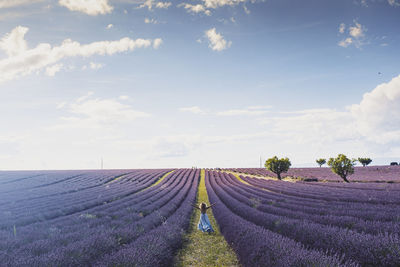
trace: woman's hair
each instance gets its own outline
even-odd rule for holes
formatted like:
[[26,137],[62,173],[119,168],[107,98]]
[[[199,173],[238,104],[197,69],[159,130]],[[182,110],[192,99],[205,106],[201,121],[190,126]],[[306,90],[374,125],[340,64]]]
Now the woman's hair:
[[201,210],[205,210],[207,206],[206,203],[200,203],[199,207]]

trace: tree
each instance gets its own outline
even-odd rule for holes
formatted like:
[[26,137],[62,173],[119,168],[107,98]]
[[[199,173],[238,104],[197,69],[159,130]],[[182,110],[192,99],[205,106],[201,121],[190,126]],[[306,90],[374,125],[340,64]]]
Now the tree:
[[290,160],[288,158],[284,158],[278,159],[277,155],[272,158],[268,159],[265,163],[265,167],[270,171],[276,174],[278,179],[281,180],[281,175],[279,175],[283,172],[287,172],[291,164]]
[[356,160],[347,158],[344,154],[340,154],[335,158],[330,158],[328,162],[328,164],[331,168],[332,172],[333,172],[340,176],[345,182],[349,183],[349,182],[346,177],[354,173],[354,167]]
[[317,159],[316,162],[320,167],[326,163],[326,159],[320,158],[321,159]]
[[358,158],[358,160],[364,167],[370,164],[372,161],[370,158]]

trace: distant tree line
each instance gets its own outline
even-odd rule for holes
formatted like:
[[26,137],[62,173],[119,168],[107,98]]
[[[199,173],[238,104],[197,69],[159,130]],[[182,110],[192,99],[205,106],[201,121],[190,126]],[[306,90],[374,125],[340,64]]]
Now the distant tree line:
[[[327,163],[327,164],[335,174],[339,175],[345,182],[349,183],[348,176],[354,173],[354,167],[357,161],[361,163],[364,167],[370,164],[373,161],[369,158],[363,158],[359,157],[358,159],[351,159],[347,158],[344,154],[340,154],[335,158],[331,158],[327,161],[326,159],[322,158],[316,160],[316,162],[320,167]],[[278,179],[281,180],[281,173],[288,171],[291,165],[290,161],[287,157],[279,159],[276,155],[273,157],[268,159],[265,163],[265,167],[270,171],[276,174]]]

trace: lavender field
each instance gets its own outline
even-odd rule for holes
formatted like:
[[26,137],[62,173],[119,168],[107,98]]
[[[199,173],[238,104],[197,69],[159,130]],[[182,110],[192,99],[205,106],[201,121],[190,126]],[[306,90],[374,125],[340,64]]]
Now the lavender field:
[[[364,167],[354,167],[355,171],[354,174],[348,177],[350,181],[355,182],[396,182],[400,183],[400,166],[368,166]],[[282,177],[307,178],[316,178],[320,181],[343,181],[340,177],[332,172],[330,168],[326,167],[320,168],[292,168],[286,173],[282,173]],[[254,175],[267,176],[272,177],[276,177],[276,174],[273,173],[264,168],[235,168],[231,169],[227,169],[232,171]]]
[[[200,177],[200,169],[169,169],[143,170],[59,171],[32,171],[0,172],[0,266],[171,266],[175,264],[174,257],[183,246],[183,235],[188,231]],[[345,184],[334,182],[290,182],[258,178],[218,171],[206,170],[203,175],[208,196],[211,203],[216,203],[212,210],[222,235],[235,252],[242,266],[400,266],[400,187],[398,183],[378,183],[370,182]],[[371,167],[364,170],[371,170],[370,180],[375,173]],[[389,169],[398,176],[394,169]]]
[[123,170],[101,171],[15,172],[0,172],[0,179],[0,213],[2,217],[0,224],[0,266],[156,266],[169,265],[177,248],[181,246],[181,232],[187,228],[192,208],[190,204],[195,200],[199,171],[182,169],[171,173],[157,185],[150,187],[160,178],[172,170]]

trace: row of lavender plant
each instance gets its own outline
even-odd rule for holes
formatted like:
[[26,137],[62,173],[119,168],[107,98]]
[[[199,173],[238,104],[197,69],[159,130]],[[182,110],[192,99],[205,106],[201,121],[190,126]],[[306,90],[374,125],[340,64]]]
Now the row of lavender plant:
[[[224,193],[219,191],[219,187],[216,183],[218,173],[206,171],[206,186],[208,195],[211,202],[217,203],[213,208],[213,212],[222,233],[227,241],[233,248],[237,254],[240,261],[243,266],[357,266],[357,264],[351,261],[345,261],[341,256],[335,255],[328,255],[322,251],[313,249],[308,249],[300,243],[257,225],[251,222],[244,217],[241,217],[232,212],[221,197]],[[250,210],[247,206],[244,209]]]
[[[264,212],[289,218],[300,219],[306,218],[314,222],[326,225],[332,225],[353,230],[372,234],[389,233],[400,233],[400,226],[397,220],[385,222],[379,221],[367,220],[357,217],[357,212],[359,211],[359,207],[352,210],[356,211],[352,216],[344,215],[346,216],[327,214],[324,215],[309,213],[303,210],[299,202],[295,203],[282,202],[282,205],[276,206],[271,203],[271,199],[267,196],[271,193],[266,191],[257,192],[255,189],[243,184],[231,175],[225,174],[221,174],[220,177],[223,184],[228,187],[229,191],[234,192],[235,198],[251,207]],[[305,203],[301,201],[300,203]]]
[[[35,221],[46,220],[87,209],[101,204],[136,192],[155,182],[159,175],[161,175],[165,172],[161,172],[156,176],[149,174],[146,175],[146,180],[143,182],[141,187],[132,186],[122,186],[121,184],[122,180],[117,182],[99,186],[94,186],[87,188],[84,190],[78,190],[63,194],[58,194],[47,197],[32,199],[28,201],[16,201],[11,204],[2,206],[0,210],[6,215],[0,224],[3,228],[12,225],[24,225],[35,222]],[[64,204],[68,202],[68,206]]]
[[[397,221],[400,219],[399,214],[399,205],[389,205],[366,203],[359,203],[361,202],[354,203],[334,201],[319,200],[315,198],[311,199],[299,196],[286,195],[281,193],[268,190],[256,182],[256,180],[248,177],[242,177],[243,180],[255,187],[248,189],[255,191],[254,194],[261,194],[261,196],[269,199],[266,204],[282,207],[289,205],[295,209],[303,211],[312,214],[326,215],[347,216],[357,217],[361,219],[373,221]],[[267,190],[268,194],[265,194]]]
[[117,177],[123,176],[132,173],[130,172],[121,173],[119,172],[110,173],[104,172],[98,172],[96,173],[82,173],[72,176],[67,176],[62,179],[56,175],[47,178],[53,178],[55,179],[33,186],[25,186],[17,184],[13,184],[12,189],[6,189],[2,192],[1,205],[10,204],[14,204],[18,202],[25,201],[29,202],[34,199],[59,195],[80,191],[94,187],[104,185],[104,180],[108,180]]
[[[0,231],[0,250],[10,249],[10,252],[23,245],[40,240],[47,240],[48,243],[50,239],[66,234],[71,238],[75,235],[78,239],[80,236],[75,234],[81,229],[86,228],[90,229],[100,224],[105,220],[112,221],[116,217],[121,217],[117,214],[132,214],[132,219],[144,217],[151,209],[146,208],[153,204],[157,204],[158,201],[166,195],[168,191],[159,190],[165,188],[171,189],[178,184],[178,180],[174,177],[181,174],[177,173],[170,175],[165,179],[159,185],[129,196],[97,206],[65,216],[61,216],[54,219],[42,221],[25,226],[16,228],[18,234],[13,233],[12,228]],[[101,220],[85,220],[85,218],[95,218]]]
[[[167,191],[165,195],[158,200],[144,207],[139,204],[130,208],[134,209],[129,213],[125,210],[120,210],[110,214],[106,217],[86,217],[80,218],[84,221],[94,221],[98,220],[98,222],[90,227],[83,227],[75,237],[80,236],[81,238],[70,240],[62,234],[57,234],[58,244],[53,242],[53,249],[48,250],[50,246],[46,246],[50,239],[41,240],[42,246],[40,242],[34,242],[27,246],[20,247],[17,252],[8,257],[8,261],[6,266],[20,265],[33,266],[69,266],[73,265],[82,266],[93,266],[96,259],[105,254],[111,253],[127,246],[138,238],[165,222],[165,219],[175,212],[191,187],[193,178],[189,177],[190,171],[180,171],[171,182],[170,187],[159,188],[158,192]],[[140,212],[144,208],[150,212],[144,215]],[[20,256],[28,253],[25,252],[31,252],[25,258]]]
[[175,211],[175,213],[165,220],[163,224],[144,235],[141,236],[135,241],[114,253],[106,255],[95,263],[96,266],[138,266],[142,267],[165,266],[172,266],[174,256],[176,252],[182,245],[182,241],[183,233],[189,228],[189,219],[193,209],[192,204],[195,200],[198,186],[200,170],[193,170],[190,175],[194,178],[192,184],[186,186],[190,186],[189,191],[184,201],[181,202],[181,206]]
[[[349,177],[349,181],[370,182],[400,182],[400,166],[368,166],[364,167],[355,167],[355,173]],[[318,180],[333,181],[337,182],[343,181],[340,177],[333,173],[330,168],[326,167],[320,168],[291,168],[287,173],[283,173],[281,177],[291,176],[289,177],[308,178],[317,178]],[[254,175],[268,176],[272,177],[276,177],[275,174],[269,171],[264,168],[234,168],[229,170]]]
[[313,199],[318,199],[330,201],[354,202],[380,204],[400,204],[400,194],[396,191],[367,191],[351,189],[343,190],[339,188],[317,187],[315,185],[302,183],[290,183],[274,180],[269,180],[257,178],[251,178],[246,181],[260,187],[276,192],[288,195],[297,196]]
[[219,173],[215,173],[215,189],[218,196],[225,205],[233,212],[243,218],[258,225],[287,237],[295,240],[311,248],[320,249],[341,255],[349,260],[353,260],[364,266],[398,266],[400,263],[400,240],[398,235],[373,235],[361,233],[333,226],[328,226],[314,223],[306,218],[300,219],[293,219],[264,212],[251,208],[234,197],[220,181]]

